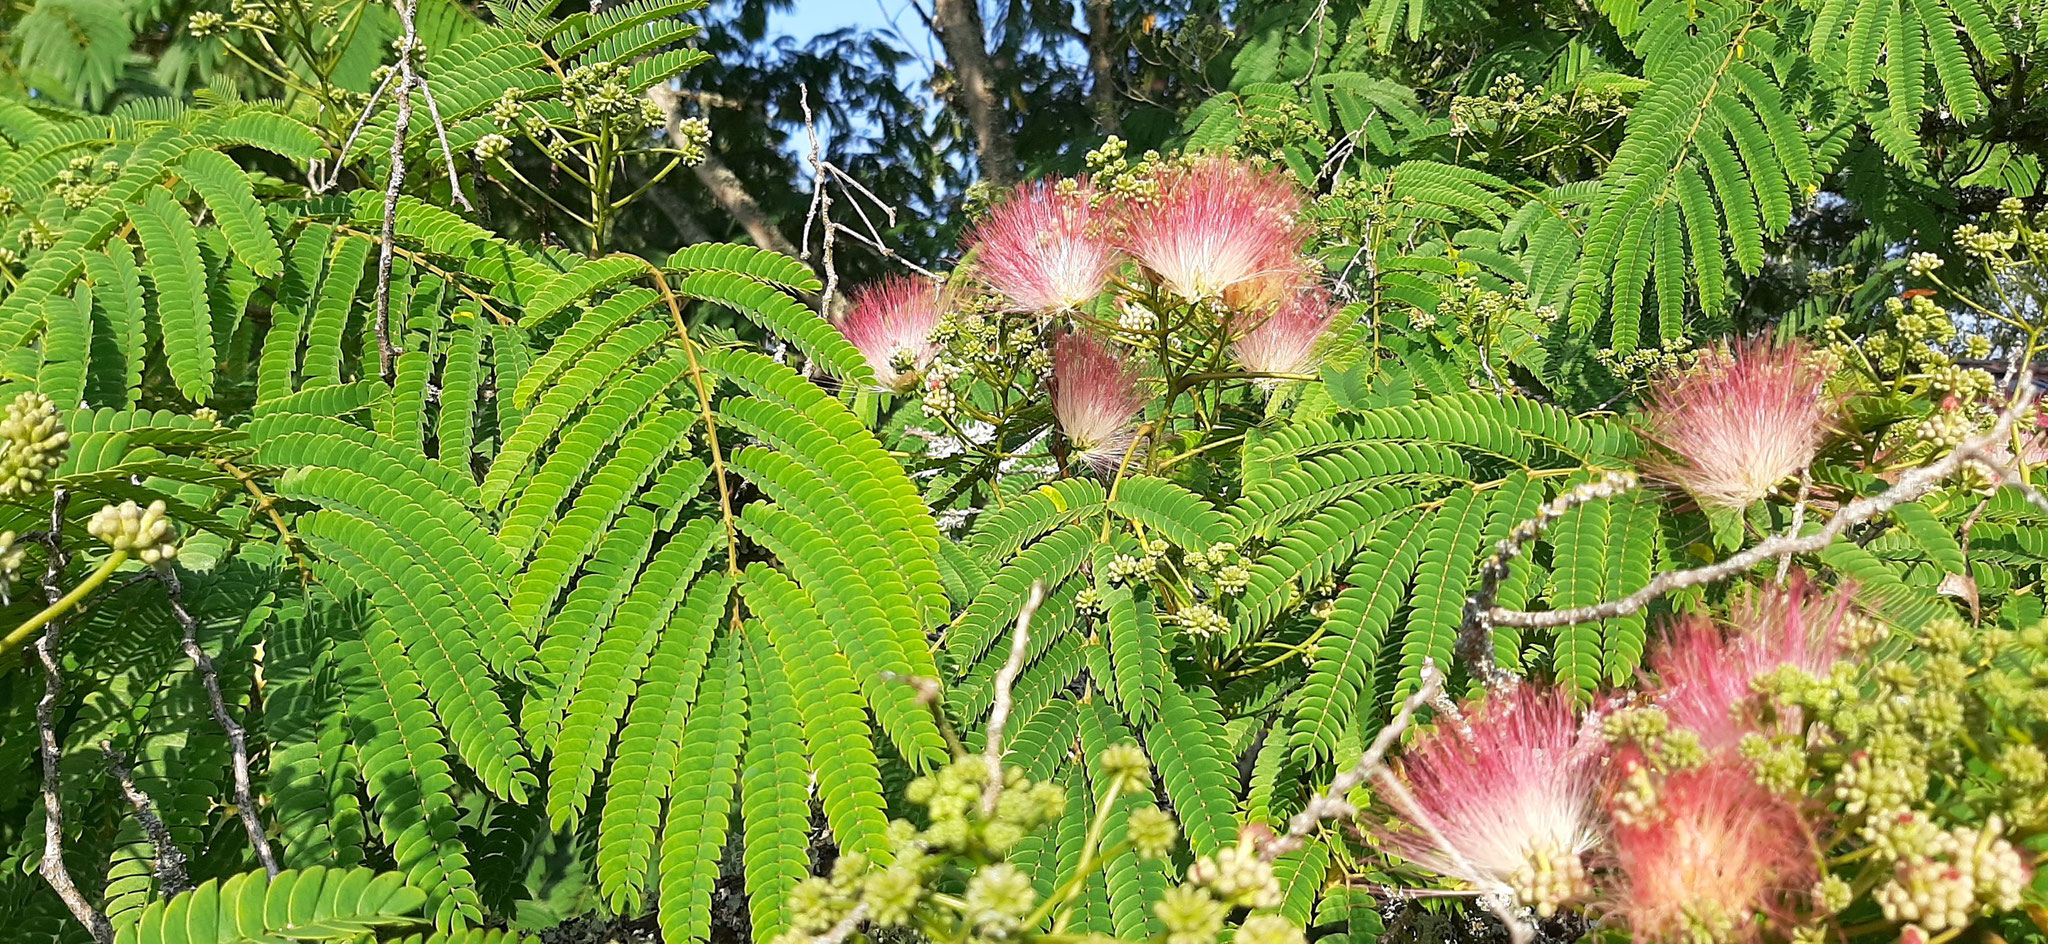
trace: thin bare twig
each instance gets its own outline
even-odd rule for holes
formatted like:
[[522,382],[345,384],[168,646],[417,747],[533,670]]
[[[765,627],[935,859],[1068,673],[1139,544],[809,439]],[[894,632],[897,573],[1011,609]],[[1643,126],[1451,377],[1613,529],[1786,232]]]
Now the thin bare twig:
[[308,163],[308,185],[315,194],[324,194],[333,187],[355,143],[374,115],[376,107],[385,93],[398,76],[397,70],[393,70],[385,76],[370,96],[330,168],[323,178],[320,172],[320,161],[316,158]]
[[445,129],[426,78],[416,72],[416,61],[421,45],[415,19],[417,0],[398,0],[397,7],[403,32],[397,43],[396,80],[397,109],[393,125],[389,174],[385,190],[378,261],[378,276],[375,288],[375,333],[378,346],[380,377],[388,384],[395,382],[395,358],[399,351],[390,336],[390,283],[394,252],[396,216],[406,172],[404,154],[413,112],[412,94],[416,88],[425,99],[447,163],[453,200],[463,207],[473,210],[461,190]]
[[807,262],[811,260],[811,231],[821,217],[826,223],[821,238],[820,266],[824,275],[824,289],[820,308],[828,317],[833,314],[838,280],[834,258],[835,229],[831,224],[830,213],[832,202],[829,190],[829,173],[824,165],[822,141],[817,131],[809,101],[807,85],[799,83],[800,103],[804,117],[804,125],[810,146],[808,161],[812,171],[813,189],[805,220],[800,258]]
[[1322,821],[1354,815],[1357,811],[1346,798],[1351,791],[1378,773],[1383,767],[1386,756],[1412,722],[1417,711],[1437,696],[1443,685],[1443,674],[1432,659],[1424,659],[1416,691],[1407,698],[1354,766],[1336,776],[1326,791],[1311,798],[1302,810],[1290,819],[1287,832],[1264,845],[1261,855],[1269,862],[1304,845],[1308,837]]
[[1013,687],[1028,654],[1029,628],[1036,613],[1043,604],[1048,593],[1043,579],[1034,581],[1018,614],[1009,655],[994,679],[994,703],[988,724],[984,754],[987,767],[987,777],[982,800],[984,816],[994,815],[1002,789],[1004,775],[1002,763],[1004,730],[1013,707]]
[[163,585],[173,612],[183,631],[182,643],[185,652],[199,670],[214,718],[228,736],[231,745],[235,800],[238,815],[260,862],[270,877],[275,878],[281,870],[267,838],[266,830],[257,812],[250,782],[246,731],[229,712],[220,688],[217,668],[212,659],[199,644],[197,622],[182,603],[182,586],[173,570],[167,568],[156,572],[156,577]]
[[[45,811],[44,840],[38,870],[73,915],[100,944],[113,940],[112,928],[107,916],[86,899],[70,876],[63,858],[63,816],[59,766],[62,754],[54,732],[55,709],[64,689],[58,650],[64,618],[51,618],[33,647],[45,677],[44,695],[36,702],[35,713],[41,765],[41,795]],[[53,605],[66,594],[58,581],[69,559],[62,542],[65,510],[68,504],[69,492],[61,486],[54,489],[49,533],[44,536],[49,554],[41,584],[46,598]]]
[[[1799,487],[1788,529],[1790,533],[1796,534],[1804,530],[1804,522],[1810,496],[1812,482],[1810,465],[1801,469]],[[1781,585],[1787,579],[1791,563],[1791,556],[1780,557],[1776,579]]]
[[451,189],[451,200],[466,210],[475,213],[475,208],[466,198],[460,186],[458,173],[445,125],[440,115],[437,103],[427,77],[417,76],[415,81],[428,107],[429,114],[443,154]]
[[[2010,486],[2018,476],[2005,468],[1992,449],[2009,437],[2019,414],[2033,402],[2035,396],[2028,378],[2022,378],[2014,398],[1988,432],[1968,439],[1942,458],[1904,473],[1888,490],[1844,504],[1829,521],[1811,534],[1779,533],[1712,565],[1661,573],[1640,589],[1624,597],[1587,606],[1540,612],[1490,608],[1485,623],[1530,628],[1547,628],[1609,619],[1634,613],[1665,594],[1730,578],[1772,559],[1822,550],[1852,527],[1891,512],[1895,507],[1924,497],[1970,463],[1984,468]],[[2020,481],[2017,485],[2033,502],[2040,493]],[[2036,506],[2048,509],[2048,497]]]
[[1499,666],[1494,649],[1495,604],[1501,583],[1510,575],[1513,560],[1554,522],[1580,505],[1615,496],[1635,487],[1638,481],[1631,472],[1610,472],[1599,480],[1582,484],[1541,506],[1535,517],[1519,524],[1496,547],[1495,552],[1480,567],[1478,588],[1466,600],[1455,653],[1488,689],[1514,683],[1515,676]]
[[115,778],[121,791],[135,811],[138,823],[155,850],[153,870],[157,884],[157,893],[160,898],[168,898],[192,887],[186,867],[188,858],[176,843],[158,812],[152,798],[136,784],[126,758],[107,740],[100,743],[108,770]]

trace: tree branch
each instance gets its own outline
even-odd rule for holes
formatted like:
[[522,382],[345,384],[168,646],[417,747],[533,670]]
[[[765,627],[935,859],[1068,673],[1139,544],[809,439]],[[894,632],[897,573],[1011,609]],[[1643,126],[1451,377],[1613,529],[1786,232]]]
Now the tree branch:
[[[44,840],[38,870],[69,910],[99,944],[112,941],[113,933],[107,916],[86,900],[72,879],[63,858],[63,815],[59,764],[62,757],[54,728],[55,709],[63,690],[58,647],[64,622],[61,617],[50,620],[33,647],[45,676],[44,695],[36,702],[35,713],[41,765],[41,795],[45,811]],[[65,510],[68,504],[69,493],[61,486],[54,488],[50,530],[46,537],[49,554],[42,582],[45,597],[53,606],[65,596],[59,580],[69,560],[62,543]]]
[[988,772],[982,800],[984,816],[993,816],[1001,793],[1004,776],[1002,762],[1003,751],[1002,740],[1009,715],[1013,708],[1013,687],[1028,654],[1029,629],[1035,614],[1045,601],[1046,589],[1044,580],[1035,580],[1017,617],[1010,651],[1006,660],[994,679],[994,703],[988,724],[984,754]]
[[136,784],[126,759],[108,740],[100,743],[108,770],[115,778],[121,791],[134,809],[138,822],[155,850],[154,874],[157,879],[157,897],[166,899],[192,887],[186,868],[188,858],[171,836],[152,799]]
[[1088,93],[1088,101],[1097,131],[1105,135],[1116,135],[1121,130],[1113,63],[1109,50],[1114,36],[1111,23],[1112,0],[1082,0],[1086,29],[1086,43],[1092,80]]
[[[1660,573],[1642,588],[1624,597],[1588,606],[1540,612],[1490,608],[1481,622],[1490,637],[1491,625],[1507,625],[1525,628],[1547,628],[1609,619],[1634,613],[1664,594],[1731,578],[1764,562],[1784,556],[1815,552],[1825,548],[1850,528],[1888,513],[1898,506],[1926,496],[1969,463],[1982,467],[2004,484],[2015,484],[2017,473],[2007,468],[1992,450],[2009,437],[2019,415],[2033,402],[2035,395],[2029,378],[2022,377],[2014,398],[1988,432],[1967,439],[1944,457],[1904,473],[1888,490],[1844,504],[1828,522],[1811,534],[1779,533],[1717,563],[1696,568]],[[2023,482],[2017,482],[2031,502],[2048,509],[2048,500]]]
[[978,163],[984,180],[998,187],[1010,187],[1020,178],[1015,147],[992,78],[992,66],[986,49],[986,32],[977,0],[935,0],[932,24],[956,79],[953,99],[962,109],[975,136]]
[[182,587],[173,569],[167,568],[154,573],[163,585],[173,612],[183,631],[182,643],[185,652],[199,670],[214,718],[227,735],[231,744],[235,800],[238,815],[260,862],[270,877],[276,878],[280,869],[255,805],[250,780],[246,731],[229,712],[220,688],[218,672],[214,662],[198,643],[198,623],[182,603]]

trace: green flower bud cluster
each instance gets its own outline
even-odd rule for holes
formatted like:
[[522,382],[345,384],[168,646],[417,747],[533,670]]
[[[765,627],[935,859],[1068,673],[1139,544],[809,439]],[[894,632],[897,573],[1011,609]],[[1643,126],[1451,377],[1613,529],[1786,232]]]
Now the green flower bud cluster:
[[1204,639],[1222,637],[1231,630],[1231,621],[1206,604],[1194,603],[1185,606],[1171,617],[1182,633],[1191,637]]
[[1126,822],[1126,836],[1136,853],[1143,859],[1152,860],[1163,859],[1170,854],[1178,839],[1178,827],[1171,814],[1155,806],[1145,806],[1132,811]]
[[1090,180],[1095,184],[1101,199],[1144,201],[1157,193],[1156,174],[1161,163],[1160,155],[1155,151],[1145,151],[1134,165],[1128,157],[1128,142],[1112,135],[1097,148],[1087,153],[1085,159]]
[[88,521],[87,532],[117,551],[126,551],[150,566],[167,566],[177,555],[177,534],[175,526],[166,516],[166,504],[159,499],[145,508],[133,501],[104,506]]
[[498,133],[487,133],[479,138],[473,149],[473,154],[479,161],[490,162],[503,159],[511,152],[512,142],[508,136]]
[[992,818],[981,815],[988,774],[987,766],[980,758],[967,758],[909,783],[905,798],[926,808],[930,825],[914,839],[921,847],[944,851],[971,851],[1004,854],[1030,833],[1059,816],[1065,805],[1065,794],[1057,785],[1047,782],[1031,783],[1018,768],[1006,768],[1005,781]]
[[[692,117],[679,120],[674,127],[675,136],[670,145],[682,153],[682,162],[693,166],[699,164],[705,159],[712,134],[710,126],[704,118]],[[662,115],[659,120],[665,121],[666,116]]]
[[14,530],[0,531],[0,596],[4,596],[8,590],[20,577],[20,569],[25,559],[27,546],[19,542],[18,536]]
[[1021,921],[1036,904],[1036,892],[1029,875],[1005,861],[983,867],[968,881],[964,901],[966,919],[982,936],[998,940],[1009,937],[1021,929]]
[[563,88],[577,122],[616,122],[629,119],[642,128],[656,122],[650,121],[644,98],[633,93],[628,85],[631,75],[630,65],[607,62],[578,66],[564,77]]
[[0,497],[18,498],[34,494],[44,486],[48,478],[63,462],[71,438],[50,398],[38,393],[28,392],[19,395],[5,407],[5,416],[0,418]]
[[1932,932],[1967,926],[1973,918],[2018,909],[2030,875],[2020,852],[2002,836],[2003,821],[1994,815],[1981,827],[1962,826],[1936,834],[1926,850],[1899,857],[1891,878],[1872,894],[1888,920],[1910,922]]
[[1216,854],[1198,859],[1188,870],[1187,877],[1189,884],[1202,887],[1228,905],[1264,909],[1276,908],[1281,904],[1283,894],[1271,864],[1263,859],[1251,845],[1237,844],[1219,850]]
[[1944,264],[1944,260],[1936,254],[1927,252],[1915,252],[1909,256],[1906,262],[1906,270],[1913,278],[1925,279]]
[[120,168],[118,163],[110,162],[100,163],[90,155],[74,158],[67,167],[56,172],[51,190],[62,199],[67,208],[73,211],[81,210],[99,201],[106,192],[111,181]]

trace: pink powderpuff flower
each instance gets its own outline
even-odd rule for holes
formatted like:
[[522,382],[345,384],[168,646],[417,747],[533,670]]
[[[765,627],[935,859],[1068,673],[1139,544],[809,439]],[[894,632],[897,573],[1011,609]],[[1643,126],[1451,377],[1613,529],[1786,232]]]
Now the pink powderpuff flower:
[[1102,473],[1113,472],[1123,461],[1133,443],[1133,422],[1148,402],[1139,376],[1093,338],[1076,334],[1061,334],[1053,344],[1052,406],[1059,428],[1080,456]]
[[1602,842],[1598,813],[1599,740],[1584,734],[1568,693],[1524,684],[1498,694],[1467,724],[1447,724],[1419,739],[1404,752],[1395,769],[1404,790],[1390,791],[1402,822],[1377,830],[1392,850],[1430,871],[1461,881],[1480,894],[1507,896],[1545,916],[1591,893],[1584,857]]
[[1085,180],[1066,188],[1055,182],[1041,181],[1023,183],[974,228],[969,240],[975,251],[977,272],[985,282],[1017,309],[1045,314],[1073,310],[1098,296],[1121,260],[1107,233],[1108,221],[1094,207],[1097,192]]
[[1237,284],[1294,266],[1295,253],[1305,233],[1297,220],[1303,201],[1298,188],[1283,175],[1219,156],[1206,156],[1160,174],[1156,196],[1126,207],[1121,247],[1172,292],[1190,303],[1216,297]]
[[1314,365],[1316,344],[1331,323],[1336,312],[1328,292],[1310,281],[1270,312],[1244,316],[1250,325],[1232,345],[1232,350],[1243,370],[1256,373],[1285,374],[1300,373]]
[[1798,715],[1782,714],[1767,728],[1758,716],[1754,682],[1788,665],[1820,678],[1826,676],[1843,654],[1845,629],[1853,588],[1846,587],[1825,597],[1803,574],[1796,573],[1786,586],[1757,592],[1734,608],[1735,633],[1730,636],[1704,616],[1685,618],[1670,629],[1661,647],[1650,655],[1649,665],[1660,681],[1654,700],[1675,726],[1696,732],[1709,755],[1734,751],[1747,733],[1777,734],[1797,731]]
[[1738,510],[1770,493],[1778,484],[1810,465],[1830,431],[1834,403],[1822,391],[1824,378],[1807,360],[1799,345],[1776,346],[1760,341],[1703,356],[1700,367],[1653,394],[1642,423],[1647,435],[1668,454],[1649,465],[1652,472],[1687,489],[1704,506]]
[[929,282],[909,277],[896,276],[852,292],[848,309],[834,324],[865,357],[882,389],[899,392],[907,388],[912,374],[928,365],[937,350],[929,338],[943,317],[938,292]]
[[1749,944],[1761,938],[1766,921],[1786,922],[1797,900],[1815,881],[1807,828],[1791,805],[1758,784],[1740,761],[1719,763],[1675,773],[1662,782],[1652,815],[1632,825],[1618,825],[1614,832],[1614,853],[1624,886],[1615,893],[1614,911],[1637,941],[1727,944]]

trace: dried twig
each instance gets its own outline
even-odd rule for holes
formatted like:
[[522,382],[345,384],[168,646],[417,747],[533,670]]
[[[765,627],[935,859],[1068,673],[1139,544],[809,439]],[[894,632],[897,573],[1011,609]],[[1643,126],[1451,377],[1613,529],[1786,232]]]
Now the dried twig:
[[1664,594],[1731,578],[1771,559],[1823,550],[1850,528],[1884,515],[1900,505],[1925,496],[1970,463],[1986,469],[2004,483],[2020,487],[2037,506],[2048,510],[2048,500],[2023,482],[1996,457],[1993,448],[2009,436],[2018,417],[2035,399],[2031,384],[2023,377],[2014,400],[2003,410],[1991,430],[1968,439],[1940,459],[1904,473],[1889,490],[1844,504],[1823,526],[1809,534],[1779,533],[1710,566],[1661,573],[1640,589],[1624,597],[1588,606],[1540,612],[1490,608],[1483,623],[1529,628],[1546,628],[1610,619],[1634,613]]
[[988,724],[984,754],[988,771],[982,801],[984,815],[993,816],[1001,793],[1004,775],[1002,763],[1004,730],[1013,707],[1013,687],[1028,654],[1029,629],[1036,612],[1044,603],[1046,596],[1045,581],[1034,580],[1016,620],[1011,648],[1006,661],[994,679],[994,703]]
[[316,194],[324,194],[335,184],[351,150],[373,116],[377,105],[392,83],[396,80],[398,73],[394,70],[386,75],[369,97],[331,166],[323,178],[320,168],[320,161],[316,158],[310,161],[307,170],[310,189]]
[[[54,728],[55,709],[64,688],[58,651],[64,618],[51,618],[33,647],[45,677],[44,695],[36,702],[35,713],[41,765],[41,792],[44,808],[44,840],[38,870],[73,915],[102,944],[112,940],[112,927],[106,915],[85,899],[70,875],[63,858],[63,816],[59,767],[61,755]],[[66,595],[59,581],[69,559],[61,541],[69,492],[61,486],[54,489],[49,531],[44,537],[49,551],[41,587],[52,606]]]
[[397,108],[392,129],[392,140],[389,157],[391,165],[385,191],[378,259],[378,276],[375,288],[375,333],[378,346],[380,375],[387,384],[395,382],[395,360],[398,350],[390,338],[390,281],[393,262],[396,216],[405,176],[405,152],[413,111],[412,94],[417,89],[427,101],[431,118],[447,161],[453,200],[466,209],[473,209],[462,193],[443,124],[426,78],[416,73],[415,61],[421,45],[415,19],[417,0],[399,0],[397,7],[403,32],[397,43],[397,60],[395,64]]
[[192,886],[186,869],[187,857],[176,843],[156,809],[154,801],[136,784],[126,758],[106,740],[100,744],[108,770],[115,778],[123,794],[133,807],[139,824],[155,851],[154,872],[157,884],[157,893],[160,898],[169,898]]
[[1321,821],[1354,815],[1357,811],[1346,798],[1351,791],[1375,775],[1383,768],[1385,757],[1412,722],[1417,711],[1437,696],[1443,684],[1443,675],[1432,659],[1425,659],[1416,691],[1410,695],[1353,767],[1337,775],[1325,792],[1311,797],[1305,807],[1289,820],[1288,832],[1264,844],[1262,858],[1271,861],[1304,845],[1308,837]]
[[259,860],[270,877],[276,878],[280,869],[255,806],[250,780],[246,732],[229,712],[220,688],[217,669],[212,659],[199,644],[197,622],[182,603],[182,587],[174,571],[169,568],[156,572],[156,577],[163,585],[173,612],[183,631],[182,643],[185,652],[199,670],[214,718],[228,736],[231,745],[236,809]]
[[1490,689],[1513,683],[1514,675],[1499,666],[1495,656],[1493,635],[1495,604],[1501,583],[1510,575],[1513,560],[1554,522],[1582,504],[1615,496],[1636,486],[1637,480],[1632,473],[1613,472],[1596,481],[1585,483],[1541,506],[1535,517],[1517,525],[1480,567],[1478,588],[1466,600],[1455,652],[1477,678]]
[[800,103],[804,117],[804,125],[810,146],[808,159],[812,172],[813,191],[806,214],[800,258],[808,263],[811,258],[811,231],[821,217],[826,223],[821,236],[820,267],[825,275],[821,309],[827,316],[833,315],[838,279],[834,258],[835,227],[831,226],[830,213],[832,202],[828,186],[829,178],[823,158],[822,142],[816,128],[808,97],[808,87],[800,83]]

